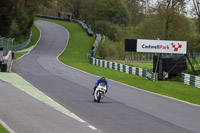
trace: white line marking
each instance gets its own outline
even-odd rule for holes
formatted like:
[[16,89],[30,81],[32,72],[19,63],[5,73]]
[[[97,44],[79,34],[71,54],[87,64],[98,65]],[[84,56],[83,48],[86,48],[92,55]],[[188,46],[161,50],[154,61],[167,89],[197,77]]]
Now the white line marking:
[[97,128],[91,125],[88,125],[88,127],[94,130],[97,130]]
[[16,133],[9,127],[7,127],[9,126],[0,119],[0,124],[10,133]]

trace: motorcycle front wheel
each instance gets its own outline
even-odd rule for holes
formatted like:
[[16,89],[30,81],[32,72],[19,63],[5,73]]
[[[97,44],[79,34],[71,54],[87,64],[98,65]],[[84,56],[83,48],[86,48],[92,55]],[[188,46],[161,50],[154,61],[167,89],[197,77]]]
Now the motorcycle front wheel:
[[97,102],[99,103],[101,99],[101,95],[102,95],[100,92],[97,98]]

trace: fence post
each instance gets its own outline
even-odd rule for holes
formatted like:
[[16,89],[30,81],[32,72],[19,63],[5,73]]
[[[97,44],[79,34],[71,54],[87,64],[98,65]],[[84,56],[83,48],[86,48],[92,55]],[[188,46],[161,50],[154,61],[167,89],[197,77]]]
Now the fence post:
[[136,75],[139,75],[139,68],[136,68]]
[[181,76],[181,82],[184,83],[184,73],[182,71]]
[[109,63],[111,62],[107,62],[107,68],[109,68]]
[[194,86],[195,84],[195,76],[194,75],[190,75],[190,85]]

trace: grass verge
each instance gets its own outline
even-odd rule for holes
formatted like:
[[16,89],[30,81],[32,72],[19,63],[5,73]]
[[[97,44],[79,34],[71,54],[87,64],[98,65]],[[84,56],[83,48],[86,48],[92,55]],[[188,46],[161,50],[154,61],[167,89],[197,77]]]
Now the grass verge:
[[4,127],[0,125],[0,133],[9,133]]
[[14,59],[17,59],[21,57],[22,55],[23,57],[23,54],[15,53],[14,55]]
[[93,43],[94,39],[95,38],[88,37],[86,33],[83,31],[79,25],[72,23],[59,21],[44,19],[39,19],[42,20],[52,22],[59,24],[67,28],[70,34],[70,37],[67,48],[64,52],[59,58],[59,60],[68,65],[79,69],[95,75],[101,76],[103,75],[110,79],[133,86],[149,91],[157,93],[175,98],[186,101],[196,104],[200,105],[200,89],[190,86],[185,85],[179,82],[171,81],[162,81],[154,82],[138,76],[124,73],[110,69],[98,67],[91,64],[90,64],[88,59],[86,59],[86,55],[87,53],[91,53],[91,47]]

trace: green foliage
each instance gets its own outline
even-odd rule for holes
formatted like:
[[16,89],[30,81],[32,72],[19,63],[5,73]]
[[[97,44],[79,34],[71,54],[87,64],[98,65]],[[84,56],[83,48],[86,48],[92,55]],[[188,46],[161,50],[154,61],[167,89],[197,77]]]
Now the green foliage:
[[130,18],[130,12],[129,14],[128,9],[124,2],[121,0],[96,0],[94,4],[94,12],[93,10],[94,20],[97,21],[102,20],[110,22],[116,24],[121,25],[125,25],[125,26],[129,24],[131,19]]
[[3,36],[7,36],[10,30],[10,26],[12,25],[13,14],[12,9],[12,0],[1,0],[0,3],[0,35]]
[[155,39],[159,38],[161,39],[165,38],[163,37],[164,35],[164,22],[158,18],[158,17],[154,15],[149,15],[151,16],[146,17],[146,19],[145,19],[136,27],[132,28],[132,29],[129,34],[131,34],[131,36],[135,36],[137,38]]
[[106,21],[96,21],[94,26],[95,32],[106,35],[110,39],[114,41],[119,41],[121,32],[121,28],[118,26],[113,24]]
[[19,9],[18,9],[16,17],[16,21],[18,25],[19,29],[21,33],[21,34],[26,35],[28,35],[29,29],[28,30],[28,25],[30,21],[30,19],[27,12],[22,8],[21,8]]
[[0,35],[2,36],[16,38],[23,36],[25,36],[25,37],[29,36],[30,30],[31,26],[32,27],[34,19],[33,20],[33,15],[38,9],[38,8],[41,4],[45,5],[49,5],[49,1],[52,1],[50,0],[27,0],[1,0],[0,3]]
[[114,59],[124,59],[125,54],[124,49],[124,44],[123,40],[122,42],[115,42],[109,41],[107,38],[107,40],[99,44],[98,49],[98,54],[99,56],[104,58],[105,59],[107,57]]

